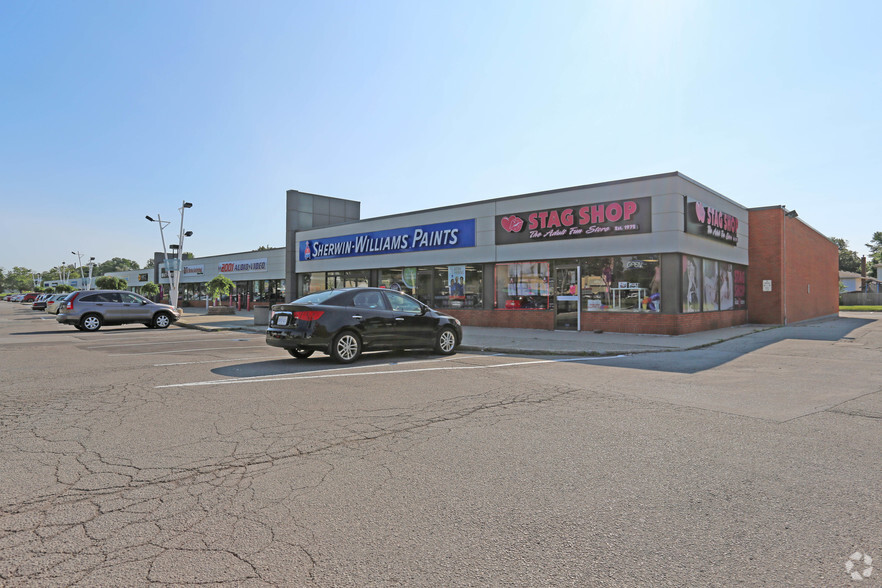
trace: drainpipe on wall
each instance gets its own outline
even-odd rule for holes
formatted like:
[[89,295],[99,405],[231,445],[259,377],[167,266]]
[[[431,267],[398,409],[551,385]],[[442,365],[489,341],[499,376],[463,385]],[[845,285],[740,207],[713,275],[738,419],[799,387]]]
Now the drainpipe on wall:
[[784,213],[782,225],[782,263],[781,286],[783,318],[783,324],[787,326],[787,300],[786,277],[787,266],[786,229],[786,223],[788,218],[786,208],[782,206],[782,213]]

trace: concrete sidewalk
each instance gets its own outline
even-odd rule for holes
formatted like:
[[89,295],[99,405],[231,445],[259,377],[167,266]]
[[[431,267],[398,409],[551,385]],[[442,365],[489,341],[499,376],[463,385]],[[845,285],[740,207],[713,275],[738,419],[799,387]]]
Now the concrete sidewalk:
[[[594,356],[684,350],[704,347],[775,327],[775,325],[756,325],[750,324],[677,336],[615,333],[609,332],[598,333],[590,332],[550,331],[531,329],[476,327],[464,327],[463,341],[459,349],[466,351],[482,351],[517,354],[587,355]],[[209,331],[230,330],[264,334],[266,325],[255,326],[253,312],[237,311],[235,315],[207,315],[203,309],[184,309],[184,316],[176,324],[183,327]]]

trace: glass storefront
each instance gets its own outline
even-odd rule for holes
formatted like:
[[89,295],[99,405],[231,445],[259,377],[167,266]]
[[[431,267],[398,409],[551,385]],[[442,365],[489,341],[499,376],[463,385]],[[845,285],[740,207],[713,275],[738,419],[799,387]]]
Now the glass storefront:
[[330,272],[316,272],[300,275],[301,287],[300,291],[302,296],[312,293],[337,288],[360,287],[367,287],[369,284],[369,270],[356,270],[354,271]]
[[659,312],[661,308],[661,269],[658,256],[651,254],[592,258],[581,260],[582,301],[583,311],[648,312]]
[[746,266],[685,255],[682,258],[682,294],[681,309],[683,313],[706,311],[743,310],[747,308],[746,293]]
[[550,309],[550,263],[546,261],[529,262],[500,264],[495,265],[495,309]]

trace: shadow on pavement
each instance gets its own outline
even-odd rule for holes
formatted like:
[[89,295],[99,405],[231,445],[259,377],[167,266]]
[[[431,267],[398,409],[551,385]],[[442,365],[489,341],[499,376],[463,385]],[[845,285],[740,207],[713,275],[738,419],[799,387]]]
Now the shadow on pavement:
[[318,373],[330,370],[352,369],[401,364],[424,360],[428,358],[439,358],[444,357],[424,351],[381,351],[364,353],[359,360],[351,364],[341,364],[334,361],[328,356],[318,352],[306,359],[295,359],[279,348],[280,358],[273,360],[243,363],[215,368],[211,370],[212,374],[228,377],[250,378],[264,376],[269,377],[283,375]]
[[597,365],[674,373],[692,374],[718,367],[743,356],[782,342],[793,341],[846,342],[854,339],[848,335],[861,328],[876,321],[872,319],[848,318],[840,317],[827,320],[806,322],[763,331],[715,344],[704,348],[681,351],[650,353],[643,353],[611,358],[593,358],[588,365]]

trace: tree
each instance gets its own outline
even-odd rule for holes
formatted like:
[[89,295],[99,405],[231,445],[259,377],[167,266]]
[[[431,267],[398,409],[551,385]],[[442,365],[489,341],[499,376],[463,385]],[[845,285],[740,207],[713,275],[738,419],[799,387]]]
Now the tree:
[[67,293],[72,292],[76,290],[73,286],[64,283],[60,283],[53,287],[54,291],[57,293]]
[[857,273],[860,273],[861,269],[861,263],[860,258],[855,251],[848,249],[848,242],[842,238],[831,237],[831,241],[835,243],[839,249],[839,270]]
[[16,266],[5,275],[3,280],[4,289],[15,290],[21,292],[28,292],[33,291],[34,284],[33,277],[33,271],[27,268]]
[[104,275],[111,272],[127,271],[140,269],[139,264],[135,261],[123,258],[115,257],[97,265],[94,271],[98,275]]
[[865,245],[869,249],[871,257],[868,261],[868,265],[874,266],[882,263],[882,231],[878,231],[873,234],[871,241]]
[[98,289],[119,290],[127,289],[128,285],[127,280],[113,276],[101,276],[94,281]]
[[156,297],[159,293],[160,289],[158,285],[152,282],[147,282],[141,286],[140,293],[152,299]]
[[227,295],[235,288],[235,284],[228,278],[222,275],[218,275],[211,280],[206,285],[210,300],[215,300],[217,297]]

